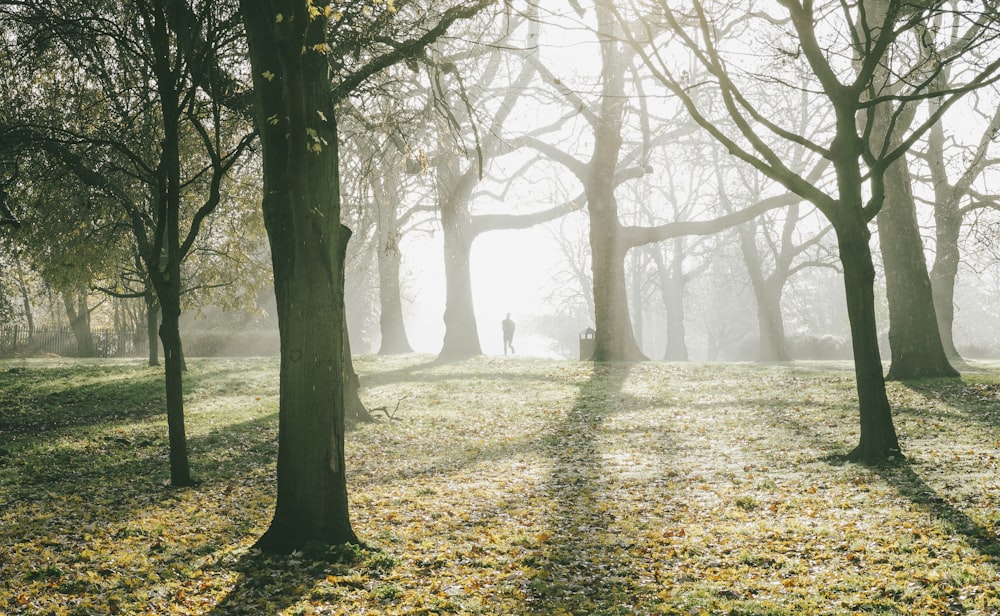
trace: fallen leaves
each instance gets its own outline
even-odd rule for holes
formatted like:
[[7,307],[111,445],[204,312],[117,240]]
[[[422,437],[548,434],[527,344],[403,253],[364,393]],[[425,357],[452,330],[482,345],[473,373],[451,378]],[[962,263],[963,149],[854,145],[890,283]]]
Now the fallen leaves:
[[908,463],[866,469],[839,461],[857,437],[851,373],[841,367],[665,364],[611,365],[483,358],[452,364],[431,364],[426,357],[357,359],[368,405],[401,404],[397,420],[359,426],[347,433],[353,525],[367,548],[312,547],[286,557],[270,557],[250,550],[272,515],[277,372],[274,362],[193,360],[188,398],[192,461],[203,484],[179,491],[161,485],[167,475],[163,418],[149,410],[148,389],[129,390],[129,373],[145,388],[154,374],[137,367],[27,363],[21,372],[0,371],[0,387],[18,406],[0,416],[6,452],[0,476],[0,612],[12,614],[243,614],[514,614],[701,614],[996,613],[1000,480],[997,475],[1000,420],[983,402],[999,390],[996,366],[986,366],[965,386],[950,382],[889,386]]

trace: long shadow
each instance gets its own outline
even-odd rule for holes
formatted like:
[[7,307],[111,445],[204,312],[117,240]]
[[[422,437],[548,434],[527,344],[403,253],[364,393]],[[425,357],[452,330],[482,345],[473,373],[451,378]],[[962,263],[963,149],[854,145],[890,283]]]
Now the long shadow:
[[[991,531],[979,524],[963,511],[953,505],[922,478],[909,461],[904,459],[867,467],[878,474],[884,482],[918,509],[927,513],[957,534],[964,536],[970,546],[994,564],[1000,562],[1000,540]],[[966,400],[969,406],[962,412],[995,428],[999,425],[995,408],[992,412],[980,415],[968,411],[983,409],[981,396],[967,396],[967,385],[955,379],[924,381],[903,383],[906,387],[922,393],[929,399],[947,400],[952,404]],[[807,442],[815,449],[832,452],[822,458],[826,462],[836,466],[847,464],[846,455],[849,445],[845,442],[832,442],[820,439],[813,428],[797,419],[794,414],[781,414],[782,427],[793,436]],[[896,416],[914,415],[925,419],[929,416],[955,415],[947,411],[933,408],[929,409],[896,408],[892,410]],[[787,400],[786,405],[802,404],[801,400]],[[985,389],[1000,393],[1000,385]],[[844,404],[853,410],[857,407]],[[831,453],[838,450],[845,453]]]
[[[303,598],[302,588],[314,588],[317,582],[333,580],[346,586],[354,586],[361,583],[350,578],[350,573],[358,567],[362,550],[355,546],[306,546],[301,552],[290,556],[282,556],[248,553],[242,556],[236,564],[226,567],[239,573],[239,577],[232,589],[205,616],[253,616],[279,613]],[[336,596],[336,586],[327,583],[329,595]],[[332,597],[321,597],[329,602]]]
[[629,364],[595,364],[592,378],[581,387],[577,401],[566,417],[543,445],[554,460],[548,489],[555,501],[555,508],[550,518],[551,536],[546,540],[547,548],[542,554],[528,557],[533,561],[526,564],[543,572],[529,583],[525,609],[530,613],[547,614],[566,609],[571,613],[616,613],[635,596],[634,576],[620,564],[626,562],[625,547],[613,531],[614,518],[600,502],[599,497],[606,487],[608,480],[596,440],[605,419],[621,410],[623,384],[632,370]]
[[26,440],[51,440],[71,430],[115,422],[144,420],[163,412],[165,400],[163,373],[137,364],[114,364],[104,367],[95,365],[89,369],[78,367],[29,367],[17,366],[0,371],[0,396],[3,400],[3,411],[0,415],[0,441],[13,444]]
[[977,523],[963,511],[953,506],[934,489],[925,482],[909,463],[886,464],[874,467],[875,471],[902,496],[906,498],[917,508],[928,513],[956,533],[965,537],[969,545],[995,565],[1000,562],[1000,540],[990,531]]

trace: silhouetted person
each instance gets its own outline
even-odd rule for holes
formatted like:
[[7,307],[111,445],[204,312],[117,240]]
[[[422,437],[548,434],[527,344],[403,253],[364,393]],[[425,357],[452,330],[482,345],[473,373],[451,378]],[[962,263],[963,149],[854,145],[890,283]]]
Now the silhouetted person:
[[502,327],[504,343],[504,354],[507,355],[507,350],[509,346],[510,354],[514,354],[513,339],[515,328],[515,324],[510,317],[510,313],[508,313],[506,317],[502,322]]

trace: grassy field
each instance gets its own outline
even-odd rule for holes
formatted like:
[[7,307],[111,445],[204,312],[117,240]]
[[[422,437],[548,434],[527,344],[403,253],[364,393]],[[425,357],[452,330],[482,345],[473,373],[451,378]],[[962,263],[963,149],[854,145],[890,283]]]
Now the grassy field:
[[872,468],[843,463],[842,456],[856,443],[858,422],[852,376],[848,364],[720,365],[648,363],[622,366],[491,357],[440,365],[423,356],[357,359],[366,404],[395,411],[394,419],[356,426],[347,433],[353,522],[365,548],[311,549],[280,559],[250,549],[269,522],[273,503],[277,413],[276,360],[192,360],[186,382],[187,423],[196,488],[174,489],[169,486],[161,372],[134,361],[14,360],[0,362],[0,614],[998,614],[1000,545],[1000,364],[977,363],[959,380],[889,385],[906,462]]

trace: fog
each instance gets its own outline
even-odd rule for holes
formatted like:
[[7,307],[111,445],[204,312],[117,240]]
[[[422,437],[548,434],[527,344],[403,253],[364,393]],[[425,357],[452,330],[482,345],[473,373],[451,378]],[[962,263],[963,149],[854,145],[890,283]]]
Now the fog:
[[[651,3],[525,5],[455,26],[458,30],[431,48],[417,65],[397,65],[374,77],[340,110],[342,221],[354,231],[348,253],[345,296],[353,352],[379,353],[394,325],[406,334],[393,348],[449,357],[504,354],[500,323],[509,313],[516,324],[515,357],[579,358],[579,333],[588,328],[633,333],[636,352],[623,345],[610,355],[712,361],[852,358],[840,236],[846,233],[838,195],[844,191],[831,165],[837,113],[812,65],[801,56],[803,42],[756,13],[712,34],[725,71],[705,68],[705,52]],[[895,96],[883,111],[914,136],[901,156],[907,179],[889,179],[877,148],[855,157],[861,173],[858,202],[876,271],[874,289],[879,345],[887,358],[891,310],[934,311],[930,301],[891,300],[900,278],[933,289],[944,344],[968,358],[1000,356],[1000,220],[993,194],[997,185],[998,87],[989,79],[964,99],[949,98],[983,68],[997,42],[981,40],[982,50],[950,58],[952,89],[902,91],[912,83],[889,76],[940,70],[940,63],[919,60],[911,41],[900,39],[882,68]],[[247,252],[258,259],[215,292],[188,298],[181,327],[191,355],[270,355],[279,352],[263,230],[258,221]],[[843,82],[856,71],[832,13],[814,26]],[[139,327],[141,309],[103,309],[94,312],[94,327]],[[232,190],[259,191],[259,160],[234,167]],[[852,113],[866,136],[883,130],[870,106],[861,101]],[[35,290],[36,310],[53,322],[61,319],[58,299]],[[200,240],[204,255],[220,250],[212,243],[233,234],[233,224]],[[885,213],[902,209],[914,228],[910,235]],[[923,265],[893,252],[901,244],[925,255]],[[243,217],[260,203],[256,193],[233,208]],[[952,42],[945,28],[932,32],[942,50]],[[185,264],[185,275],[197,280],[198,264]],[[11,320],[23,318],[8,298]],[[930,123],[937,106],[950,108]],[[720,4],[718,20],[731,18]],[[8,280],[6,295],[18,293]]]

